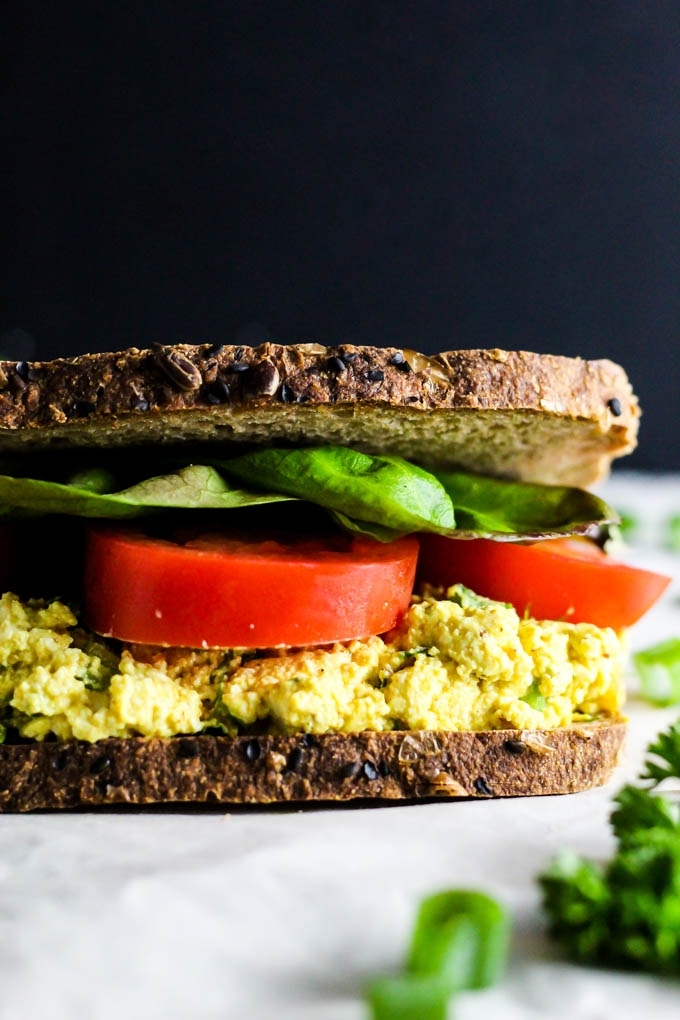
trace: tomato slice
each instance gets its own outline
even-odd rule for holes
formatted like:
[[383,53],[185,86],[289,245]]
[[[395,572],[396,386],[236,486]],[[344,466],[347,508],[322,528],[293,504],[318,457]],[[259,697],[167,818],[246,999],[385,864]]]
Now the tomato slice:
[[219,534],[202,535],[181,543],[149,537],[140,532],[93,526],[88,532],[85,569],[85,618],[95,632],[130,642],[183,647],[265,647],[325,644],[383,633],[393,627],[409,606],[416,569],[419,541],[411,536],[385,545],[366,538],[298,541],[259,541],[230,538]]
[[482,596],[512,604],[520,615],[528,614],[536,618],[592,623],[598,626],[619,629],[632,625],[656,602],[671,581],[669,577],[629,566],[611,558],[592,542],[584,539],[557,539],[527,544],[480,539],[466,540],[424,534],[422,538],[419,574],[422,581],[445,586],[461,583]]

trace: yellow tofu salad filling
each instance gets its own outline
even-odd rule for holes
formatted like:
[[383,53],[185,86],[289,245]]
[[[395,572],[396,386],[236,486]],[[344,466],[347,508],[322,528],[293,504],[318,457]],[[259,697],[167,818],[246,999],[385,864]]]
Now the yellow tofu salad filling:
[[551,729],[579,722],[618,717],[624,699],[623,670],[625,639],[612,628],[522,617],[510,605],[479,597],[459,584],[443,592],[430,591],[414,597],[399,626],[383,636],[329,646],[255,652],[166,648],[106,641],[83,628],[71,608],[61,602],[22,601],[12,593],[1,596],[0,607],[0,721],[5,731],[13,730],[23,738],[96,741],[108,737],[165,737],[203,732],[347,733],[360,731],[427,730]]

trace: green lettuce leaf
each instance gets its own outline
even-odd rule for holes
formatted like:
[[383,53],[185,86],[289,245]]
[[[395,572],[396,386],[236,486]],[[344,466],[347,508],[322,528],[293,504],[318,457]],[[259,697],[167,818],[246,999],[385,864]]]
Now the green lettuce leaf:
[[289,501],[291,497],[276,491],[255,492],[235,487],[223,477],[222,473],[213,467],[204,465],[191,465],[170,474],[156,477],[139,483],[117,494],[119,500],[134,501],[147,506],[170,508],[231,509],[258,504]]
[[225,471],[252,485],[273,489],[301,499],[305,499],[357,521],[375,523],[398,532],[433,531],[443,533],[453,531],[456,525],[453,506],[444,488],[431,473],[398,457],[370,455],[342,447],[325,446],[299,449],[262,449],[219,464]]
[[372,456],[342,447],[325,447],[296,449],[262,449],[225,461],[176,467],[161,466],[164,472],[117,491],[115,477],[106,465],[86,467],[58,479],[0,475],[0,514],[22,516],[55,513],[76,516],[119,519],[132,518],[164,510],[184,508],[222,510],[299,500],[325,508],[343,529],[387,542],[403,534],[422,531],[453,535],[521,539],[584,533],[617,518],[615,514],[601,499],[576,488],[537,485],[486,478],[461,472],[440,472],[436,475],[395,456]]
[[525,538],[541,538],[556,537],[563,534],[585,534],[593,528],[619,519],[617,513],[603,501],[591,493],[574,487],[552,486],[495,479],[462,472],[448,472],[437,471],[436,475],[451,499],[455,509],[458,534],[468,533],[477,537],[521,536]]
[[37,515],[51,513],[97,518],[132,518],[163,508],[231,509],[256,504],[288,500],[287,496],[276,493],[249,492],[233,486],[213,467],[202,465],[190,465],[170,474],[154,477],[115,493],[96,492],[87,478],[78,479],[81,484],[75,485],[43,480],[0,475],[0,512],[7,513],[18,510]]
[[338,511],[331,511],[331,516],[342,529],[351,533],[374,539],[381,542],[386,542],[393,541],[411,532],[402,530],[397,530],[386,527],[374,522],[355,520]]

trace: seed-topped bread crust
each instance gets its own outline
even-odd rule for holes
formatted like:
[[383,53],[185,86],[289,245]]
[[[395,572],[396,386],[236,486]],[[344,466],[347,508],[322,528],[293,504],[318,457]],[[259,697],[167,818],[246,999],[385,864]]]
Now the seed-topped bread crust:
[[625,734],[625,723],[613,720],[542,732],[514,730],[452,733],[427,731],[314,735],[227,737],[205,735],[162,739],[149,738],[107,739],[91,744],[76,741],[0,746],[0,813],[91,806],[176,803],[207,804],[257,804],[353,801],[359,799],[378,801],[430,798],[480,798],[573,793],[607,783],[620,758]]
[[232,446],[245,443],[296,444],[339,443],[372,452],[398,454],[430,467],[452,467],[546,483],[589,485],[605,475],[613,458],[631,451],[636,443],[639,408],[624,370],[612,362],[496,350],[453,351],[431,357],[397,348],[264,344],[256,348],[209,344],[162,346],[39,362],[0,362],[0,453],[38,449],[200,443]]

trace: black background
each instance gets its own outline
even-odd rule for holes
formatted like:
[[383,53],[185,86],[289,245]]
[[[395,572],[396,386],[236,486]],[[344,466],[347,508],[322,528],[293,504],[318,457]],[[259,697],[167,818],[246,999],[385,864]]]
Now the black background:
[[680,469],[678,417],[680,294],[680,5],[674,1],[488,2],[482,0],[235,2],[26,3],[3,7],[1,94],[4,280],[0,310],[0,357],[31,358],[182,340],[359,342],[436,349],[501,346],[620,360],[627,368],[646,410],[640,447],[630,466]]

